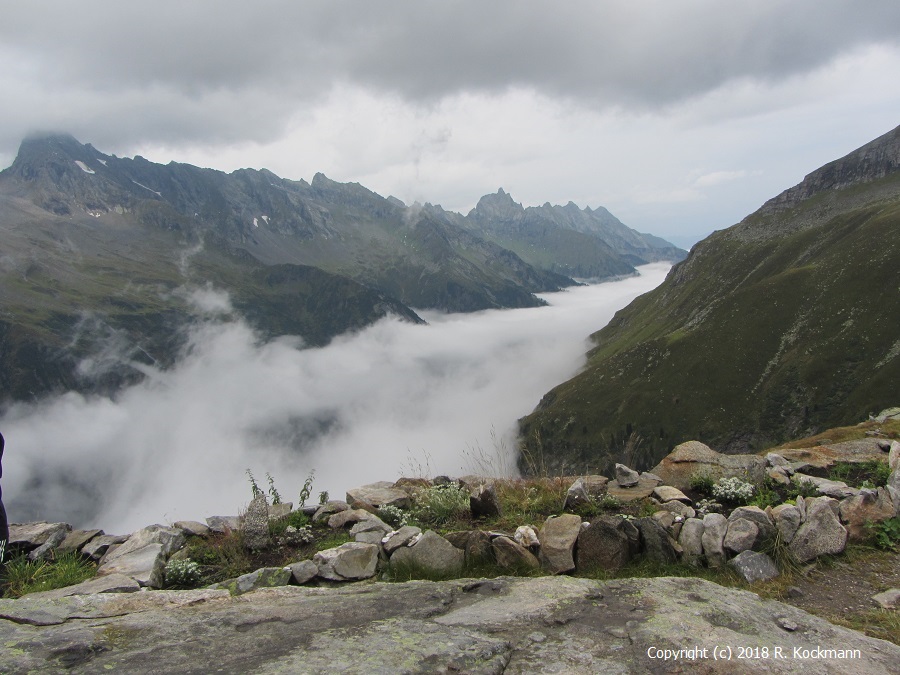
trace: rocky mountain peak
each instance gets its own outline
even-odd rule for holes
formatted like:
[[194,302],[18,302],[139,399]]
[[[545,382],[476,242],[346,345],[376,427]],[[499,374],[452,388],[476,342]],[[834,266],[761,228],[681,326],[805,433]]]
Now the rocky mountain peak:
[[494,219],[504,221],[515,220],[524,216],[524,207],[519,203],[515,202],[509,194],[500,187],[496,193],[483,196],[479,201],[474,209],[470,212],[469,217],[473,216],[477,219]]

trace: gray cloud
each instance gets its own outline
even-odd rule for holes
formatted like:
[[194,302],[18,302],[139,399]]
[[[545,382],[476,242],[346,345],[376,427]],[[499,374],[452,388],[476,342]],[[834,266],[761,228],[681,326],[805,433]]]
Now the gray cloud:
[[[151,523],[235,513],[250,500],[244,469],[251,468],[258,479],[271,472],[284,499],[294,501],[309,471],[316,469],[315,491],[326,489],[339,498],[347,488],[378,480],[393,480],[411,469],[458,475],[483,468],[471,463],[479,446],[492,456],[492,427],[500,438],[508,438],[518,417],[529,412],[548,389],[575,372],[584,357],[586,335],[608,321],[616,310],[663,279],[665,266],[650,266],[645,276],[551,295],[552,307],[458,315],[430,315],[431,325],[417,326],[388,319],[356,334],[341,336],[322,349],[299,349],[297,339],[283,338],[265,344],[240,320],[209,320],[197,325],[185,354],[175,368],[164,372],[142,366],[149,379],[110,398],[87,398],[71,393],[32,405],[17,404],[0,419],[8,443],[4,461],[4,495],[11,520],[18,522],[35,518],[66,521],[78,526],[96,525],[110,531],[127,532]],[[228,309],[227,298],[205,288],[196,298],[205,308]],[[506,454],[490,460],[499,471],[513,471],[514,456]]]

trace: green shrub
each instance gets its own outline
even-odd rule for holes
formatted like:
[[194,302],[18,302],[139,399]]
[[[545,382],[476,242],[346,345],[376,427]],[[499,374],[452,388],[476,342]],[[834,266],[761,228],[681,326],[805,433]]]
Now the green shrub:
[[181,588],[188,589],[198,587],[201,583],[202,576],[200,566],[195,562],[186,558],[182,559],[169,560],[166,565],[164,571],[165,585],[169,588]]
[[690,489],[704,495],[711,495],[715,482],[713,476],[706,470],[699,470],[690,475],[689,484]]
[[787,498],[795,500],[801,497],[806,498],[819,496],[818,489],[815,484],[809,481],[802,481],[796,478],[793,478],[790,485],[787,490]]
[[870,526],[872,532],[874,537],[874,542],[877,547],[885,550],[894,551],[900,550],[900,515]]
[[390,505],[386,505],[378,509],[376,515],[387,524],[396,529],[407,525],[407,515],[403,510],[398,507]]
[[420,490],[416,496],[416,507],[414,511],[414,516],[419,522],[429,525],[442,525],[455,520],[466,517],[470,514],[470,498],[468,490],[451,483],[446,485],[434,486]]

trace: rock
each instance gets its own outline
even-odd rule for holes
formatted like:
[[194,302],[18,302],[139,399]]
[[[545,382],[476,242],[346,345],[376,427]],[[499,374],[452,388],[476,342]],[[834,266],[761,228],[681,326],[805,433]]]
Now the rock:
[[709,567],[716,568],[725,563],[724,538],[727,531],[728,521],[723,515],[716,513],[710,513],[703,517],[703,525],[704,529],[701,538],[703,552],[706,558]]
[[696,513],[695,509],[680,501],[673,500],[661,504],[659,508],[673,513],[684,518],[692,518],[696,517]]
[[289,568],[271,567],[265,567],[240,576],[235,579],[222,582],[218,584],[214,584],[212,588],[219,588],[227,590],[234,596],[242,595],[263,588],[285,586],[291,581],[292,573]]
[[34,561],[48,559],[55,550],[66,538],[72,526],[65,524],[60,524],[64,527],[60,527],[50,534],[45,542],[35,549],[29,552],[27,556],[29,560]]
[[615,466],[615,473],[616,481],[620,487],[625,488],[632,487],[638,485],[640,478],[639,473],[622,464],[617,463]]
[[677,541],[683,550],[682,559],[686,564],[698,565],[703,554],[702,536],[704,531],[703,520],[696,518],[687,518],[683,524]]
[[99,535],[91,540],[81,548],[82,555],[89,557],[95,561],[99,561],[108,551],[110,547],[119,545],[128,540],[128,535]]
[[754,522],[743,518],[739,518],[734,520],[729,519],[726,533],[723,543],[724,548],[733,553],[739,553],[751,550],[754,546],[759,535],[759,529]]
[[437,574],[453,575],[461,572],[464,564],[464,552],[456,548],[445,539],[433,531],[429,530],[425,532],[413,546],[402,547],[394,552],[390,559],[392,565],[401,565],[410,566]]
[[791,464],[786,458],[779,454],[770,452],[766,454],[765,458],[767,463],[770,467],[780,467],[785,468],[792,473]]
[[341,500],[329,500],[323,505],[317,507],[312,517],[312,522],[319,522],[323,520],[327,520],[331,515],[350,509],[350,506],[345,502]]
[[57,548],[58,553],[79,552],[89,542],[96,537],[104,534],[103,530],[96,529],[86,530],[77,529],[67,533],[65,538]]
[[502,536],[494,538],[490,545],[498,566],[502,569],[514,572],[524,570],[538,569],[540,565],[538,558],[529,550],[508,537]]
[[513,537],[514,541],[522,546],[530,549],[540,546],[540,541],[537,533],[531,525],[524,525],[517,527]]
[[861,541],[871,537],[871,532],[868,525],[882,522],[893,517],[895,512],[895,507],[890,494],[886,488],[878,488],[877,490],[863,489],[856,495],[840,501],[839,513],[840,518],[847,528],[849,539],[855,541]]
[[269,532],[269,517],[267,500],[265,494],[259,493],[251,500],[244,518],[242,529],[245,547],[252,551],[260,551],[268,549],[271,545],[271,538]]
[[547,518],[539,533],[540,547],[540,553],[539,557],[542,567],[553,574],[558,574],[572,571],[575,567],[573,549],[582,528],[580,516],[572,514],[564,514],[559,516]]
[[578,477],[570,486],[567,491],[564,506],[564,510],[575,510],[590,503],[590,497],[584,484],[582,479]]
[[774,541],[776,530],[774,523],[768,514],[757,506],[744,506],[734,509],[727,519],[730,521],[741,519],[749,520],[753,522],[757,525],[758,531],[758,537],[753,550],[758,550],[770,546]]
[[772,515],[775,521],[776,528],[781,540],[785,544],[790,544],[800,526],[802,521],[800,509],[795,506],[788,504],[782,504],[772,508]]
[[367,521],[374,522],[378,528],[382,529],[385,533],[391,531],[392,528],[375,515],[363,509],[347,509],[334,514],[328,517],[327,523],[330,528],[335,529],[340,529],[350,524],[355,524]]
[[650,472],[641,472],[641,479],[649,481],[655,481],[657,485],[661,485],[664,481],[657,475]]
[[93,578],[77,584],[58,589],[28,594],[28,599],[55,599],[77,595],[90,595],[102,593],[128,593],[138,591],[142,588],[139,583],[129,576],[121,574],[110,574]]
[[671,541],[665,529],[654,518],[640,518],[633,522],[640,532],[641,536],[643,554],[649,562],[661,565],[675,563],[677,556]]
[[394,530],[389,525],[376,516],[370,514],[370,516],[355,523],[350,530],[350,534],[354,535],[365,532],[379,532],[383,536]]
[[745,549],[728,562],[733,567],[743,579],[749,583],[753,583],[757,581],[769,581],[779,576],[779,571],[773,560],[766,554]]
[[888,459],[888,463],[891,473],[900,470],[900,442],[895,440],[890,443]]
[[775,467],[768,469],[767,476],[776,483],[783,486],[789,486],[791,483],[791,474],[783,467]]
[[595,499],[607,494],[609,483],[609,479],[601,475],[592,474],[580,477],[582,484],[590,497]]
[[476,530],[471,533],[464,548],[465,561],[475,563],[490,561],[492,554],[491,539],[487,532]]
[[26,524],[9,524],[9,536],[7,543],[9,550],[16,550],[27,552],[34,550],[47,542],[49,538],[57,537],[59,532],[68,533],[72,527],[66,523],[35,522]]
[[691,500],[680,490],[674,487],[666,485],[659,485],[653,491],[651,495],[663,503],[671,501],[678,501],[688,505],[691,505]]
[[311,560],[304,560],[298,562],[292,563],[284,568],[290,572],[290,582],[299,585],[306,583],[314,578],[318,573],[318,566]]
[[828,497],[821,497],[806,500],[806,518],[789,545],[789,549],[800,563],[806,563],[822,555],[828,554],[832,555],[842,552],[846,544],[848,534],[846,529],[841,525],[839,517],[839,504],[835,499]]
[[114,552],[108,552],[101,562],[104,564],[140,549],[149,544],[159,544],[163,554],[167,557],[184,546],[185,540],[184,536],[180,529],[167,527],[162,525],[151,525],[134,532]]
[[618,571],[631,559],[631,552],[628,538],[624,532],[621,524],[625,520],[611,516],[600,516],[592,521],[589,527],[582,529],[577,538],[576,557],[576,569],[580,572],[596,570]]
[[670,530],[675,523],[676,516],[673,512],[666,510],[659,510],[661,511],[654,512],[651,517],[665,529]]
[[186,535],[205,537],[209,535],[211,531],[208,525],[194,521],[176,521],[173,526],[180,529]]
[[160,525],[152,525],[135,532],[123,543],[114,549],[108,550],[101,561],[97,572],[98,576],[110,574],[122,574],[133,578],[142,586],[148,586],[152,588],[161,588],[164,583],[164,567],[169,556],[184,545],[184,536],[181,530]]
[[270,504],[268,509],[269,520],[279,520],[288,516],[292,512],[293,504],[292,502],[280,502],[276,504]]
[[794,473],[794,480],[814,484],[819,494],[839,499],[852,496],[858,493],[858,490],[849,487],[846,483],[808,475],[801,473]]
[[873,596],[871,598],[885,610],[893,610],[900,609],[900,589],[896,588],[893,588]]
[[212,532],[223,534],[236,531],[241,529],[242,523],[240,516],[211,516],[206,519],[206,524]]
[[882,410],[874,419],[877,423],[882,424],[889,420],[895,419],[900,419],[900,407],[893,407]]
[[649,497],[654,489],[659,485],[657,480],[645,477],[642,475],[636,485],[629,487],[622,487],[615,481],[609,482],[607,494],[611,496],[615,497],[623,503],[640,500]]
[[763,481],[766,470],[766,460],[756,455],[726,455],[718,453],[699,441],[689,441],[679,445],[655,467],[651,471],[662,479],[663,483],[673,486],[681,490],[689,489],[692,476],[699,473],[706,473],[715,480],[725,477],[736,477],[755,483]]
[[374,576],[378,560],[379,547],[375,545],[356,542],[350,542],[334,548],[318,552],[312,559],[318,570],[318,576],[328,580],[341,581],[369,578]]
[[[762,671],[782,674],[813,670],[861,675],[896,673],[900,647],[833,624],[791,606],[695,578],[645,578],[612,580],[600,586],[592,579],[553,576],[471,581],[376,583],[341,588],[277,587],[233,597],[221,589],[82,596],[58,600],[0,599],[4,647],[0,651],[0,672],[194,672],[213,669],[225,672],[282,673],[385,672],[525,673],[558,672],[634,674],[677,670],[715,675]],[[746,663],[711,659],[663,662],[654,650],[696,648],[710,655],[716,645],[741,645],[752,639],[753,646],[781,646],[785,655],[819,646],[859,650],[859,659],[798,661],[789,658]],[[802,629],[789,633],[780,624],[797,625]]]
[[376,530],[371,530],[369,531],[359,532],[353,535],[354,541],[359,542],[377,545],[380,546],[385,535],[383,532]]
[[502,512],[494,483],[492,482],[486,484],[482,484],[476,487],[470,494],[470,508],[472,517],[476,519],[500,517]]
[[445,534],[444,536],[452,545],[461,550],[465,550],[466,545],[474,530],[466,530],[464,531],[455,531]]
[[370,504],[375,507],[392,506],[403,509],[408,509],[410,505],[409,496],[405,490],[394,487],[393,483],[381,481],[356,488],[347,491],[347,502],[358,500]]
[[398,530],[390,533],[384,537],[382,541],[385,552],[390,555],[397,549],[401,547],[406,546],[416,537],[422,533],[420,528],[413,526],[404,526]]

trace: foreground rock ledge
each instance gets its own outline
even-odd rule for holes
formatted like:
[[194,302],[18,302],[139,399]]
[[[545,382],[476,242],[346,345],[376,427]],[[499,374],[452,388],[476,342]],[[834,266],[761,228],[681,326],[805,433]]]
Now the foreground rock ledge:
[[[627,579],[603,582],[568,577],[508,578],[438,582],[363,583],[335,588],[284,587],[261,590],[235,597],[218,590],[166,591],[81,596],[47,600],[0,600],[0,672],[148,672],[185,673],[230,672],[279,673],[499,673],[586,672],[639,673],[691,672],[714,673],[892,673],[900,662],[900,647],[829,623],[796,608],[699,579],[687,578]],[[858,659],[795,658],[795,647],[808,656],[820,649],[860,650]],[[667,649],[708,649],[708,658],[673,660],[653,658]],[[767,649],[770,658],[736,659],[740,647]],[[712,649],[731,645],[734,661],[713,660]],[[782,659],[772,658],[778,647]]]

